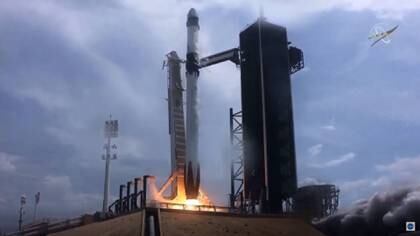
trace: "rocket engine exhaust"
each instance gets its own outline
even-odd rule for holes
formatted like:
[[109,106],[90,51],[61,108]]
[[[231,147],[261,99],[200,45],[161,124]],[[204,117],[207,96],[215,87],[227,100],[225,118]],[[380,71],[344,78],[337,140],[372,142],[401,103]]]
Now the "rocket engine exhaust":
[[187,103],[186,110],[186,121],[187,125],[186,130],[186,135],[187,139],[186,146],[186,154],[185,169],[184,173],[185,189],[187,199],[196,199],[199,193],[200,177],[200,168],[198,160],[198,125],[199,121],[198,116],[198,112],[197,83],[199,75],[199,63],[198,44],[199,18],[194,8],[191,8],[188,14],[186,26],[187,26],[187,42],[186,79],[187,83],[186,96]]

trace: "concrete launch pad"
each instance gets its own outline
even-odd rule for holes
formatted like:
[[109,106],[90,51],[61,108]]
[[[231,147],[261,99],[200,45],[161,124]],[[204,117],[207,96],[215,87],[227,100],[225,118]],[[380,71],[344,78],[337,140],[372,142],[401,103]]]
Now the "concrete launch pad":
[[[322,236],[322,234],[315,229],[309,224],[298,218],[272,215],[242,215],[225,213],[205,212],[165,209],[161,209],[159,215],[160,235],[171,236],[186,236],[191,235],[211,236],[218,235],[237,236],[241,235],[248,236],[272,235],[293,236]],[[139,212],[97,223],[95,223],[51,235],[58,236],[81,236],[102,235],[106,236],[117,235],[123,236],[140,235],[144,235],[144,210]]]
[[116,236],[141,235],[142,221],[142,212],[139,212],[124,216],[96,223],[94,223],[75,228],[60,232],[47,235],[60,236],[92,236],[96,235],[107,236]]

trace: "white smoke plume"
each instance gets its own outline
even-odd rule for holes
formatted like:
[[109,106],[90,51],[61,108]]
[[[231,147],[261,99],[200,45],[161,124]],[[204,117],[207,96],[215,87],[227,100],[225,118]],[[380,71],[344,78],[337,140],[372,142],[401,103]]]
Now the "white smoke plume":
[[344,213],[337,214],[326,218],[316,223],[315,226],[327,236],[382,236],[398,235],[405,232],[405,222],[408,221],[420,222],[420,187],[415,188],[407,188],[401,189],[391,192],[377,193],[367,200],[358,202],[352,209]]

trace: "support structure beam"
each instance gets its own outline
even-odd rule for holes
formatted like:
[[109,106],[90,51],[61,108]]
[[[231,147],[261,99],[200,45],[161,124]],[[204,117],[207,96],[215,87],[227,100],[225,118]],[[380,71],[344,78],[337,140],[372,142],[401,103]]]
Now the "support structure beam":
[[226,61],[230,61],[238,65],[240,64],[239,52],[239,48],[233,48],[207,57],[201,58],[200,61],[199,68],[203,68]]
[[231,209],[238,209],[238,208],[242,211],[244,210],[243,191],[244,182],[243,173],[244,168],[243,161],[243,155],[242,118],[242,113],[241,111],[234,113],[232,108],[230,108],[230,139],[231,145],[230,149],[231,163],[230,172],[231,170],[231,182],[230,205]]

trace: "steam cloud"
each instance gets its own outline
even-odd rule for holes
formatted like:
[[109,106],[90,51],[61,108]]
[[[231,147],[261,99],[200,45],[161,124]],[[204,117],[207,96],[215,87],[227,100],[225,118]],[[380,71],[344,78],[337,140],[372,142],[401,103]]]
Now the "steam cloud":
[[383,236],[396,235],[405,232],[405,222],[408,221],[420,222],[420,187],[416,188],[405,188],[392,192],[376,193],[368,200],[362,201],[357,203],[354,208],[344,213],[337,214],[324,219],[314,225],[327,236]]

